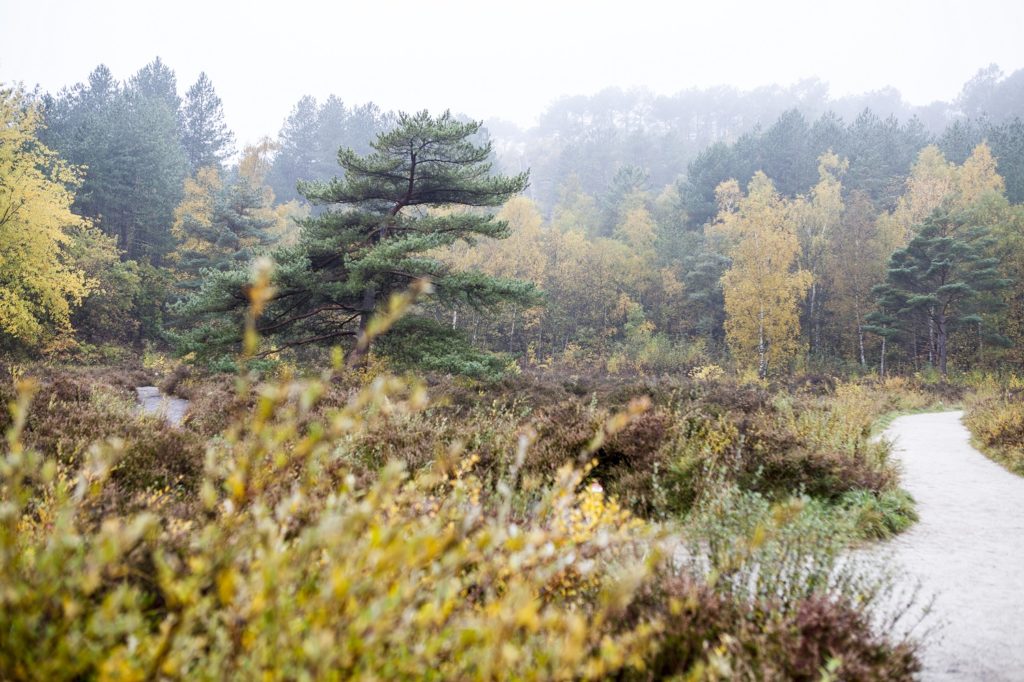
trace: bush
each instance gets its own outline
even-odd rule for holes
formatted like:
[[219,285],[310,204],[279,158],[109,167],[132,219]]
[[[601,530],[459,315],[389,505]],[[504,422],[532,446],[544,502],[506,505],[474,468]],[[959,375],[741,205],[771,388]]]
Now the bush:
[[893,612],[890,578],[874,569],[865,570],[845,552],[855,527],[833,517],[833,509],[807,498],[772,504],[760,495],[725,486],[716,497],[702,504],[689,524],[683,556],[694,574],[705,575],[716,594],[726,597],[733,611],[724,611],[737,621],[720,636],[722,654],[711,662],[724,679],[820,679],[829,663],[838,666],[840,679],[911,679],[919,669],[915,645],[907,640],[894,645],[874,632],[871,623],[888,623],[891,632],[910,615],[913,605],[898,605]]
[[874,632],[866,615],[848,601],[818,594],[799,600],[790,612],[780,614],[770,602],[737,602],[722,595],[682,571],[670,571],[649,583],[632,605],[626,622],[656,616],[664,625],[653,652],[648,655],[644,670],[629,670],[620,678],[630,680],[693,679],[726,680],[804,680],[811,682],[829,678],[826,671],[843,680],[912,680],[920,670],[914,643],[906,641],[894,645]]
[[[161,418],[139,416],[135,400],[134,386],[150,384],[153,379],[144,370],[97,368],[59,368],[40,371],[38,394],[21,434],[27,446],[50,455],[56,463],[73,471],[81,466],[96,443],[113,443],[119,454],[117,465],[111,472],[111,485],[106,499],[110,505],[121,506],[135,504],[141,494],[165,488],[194,491],[202,472],[203,445],[199,436],[191,431],[170,426]],[[13,402],[13,383],[0,387],[0,398]],[[0,429],[10,425],[10,415],[0,415]]]
[[1019,379],[1011,378],[1001,382],[991,379],[982,382],[965,400],[964,423],[972,433],[976,442],[984,453],[1017,475],[1024,475],[1024,385]]
[[432,470],[412,477],[399,466],[386,466],[374,483],[360,490],[349,475],[331,469],[333,449],[362,429],[367,406],[413,409],[418,398],[393,382],[376,382],[322,428],[299,433],[294,426],[321,389],[313,384],[262,388],[250,423],[229,435],[212,455],[202,486],[204,515],[191,519],[163,518],[152,512],[105,520],[95,531],[81,520],[115,467],[110,448],[93,449],[75,477],[60,476],[50,462],[20,444],[27,400],[17,410],[3,469],[4,516],[0,532],[0,580],[7,587],[0,596],[0,677],[45,679],[94,676],[140,678],[151,674],[210,678],[323,676],[428,679],[477,677],[598,678],[613,670],[639,665],[659,625],[649,621],[627,631],[610,631],[648,571],[642,525],[595,491],[581,489],[585,473],[564,467],[528,514],[510,522],[511,489],[495,505],[483,506],[482,482],[471,473],[473,459],[458,465],[440,463]]
[[[691,382],[672,379],[633,381],[586,382],[588,394],[565,389],[585,383],[579,379],[515,377],[493,384],[438,379],[436,386],[442,397],[429,410],[409,416],[396,415],[353,440],[350,465],[367,477],[392,459],[404,462],[413,472],[430,464],[439,454],[454,450],[480,456],[480,474],[492,482],[507,470],[521,434],[533,434],[521,473],[548,480],[566,460],[581,465],[594,458],[598,463],[590,475],[635,513],[646,518],[684,517],[699,499],[724,481],[777,500],[806,494],[841,509],[846,494],[864,492],[878,500],[896,488],[899,480],[886,443],[873,441],[870,434],[881,404],[877,390],[869,386],[832,382],[808,383],[813,390],[792,396],[755,385],[743,385],[724,380]],[[587,448],[596,430],[611,416],[610,410],[643,396],[653,396],[654,406],[592,452]],[[227,383],[214,388],[214,398],[200,398],[194,409],[193,425],[209,436],[217,433],[206,425],[225,427],[228,406],[235,402]],[[344,376],[334,380],[323,402],[338,406],[364,381],[357,376]]]
[[831,392],[806,394],[771,393],[762,387],[737,385],[724,381],[700,384],[699,392],[678,406],[671,435],[661,448],[659,488],[670,510],[677,514],[685,514],[708,493],[715,494],[723,483],[779,500],[804,494],[832,505],[840,505],[844,494],[861,492],[878,498],[897,487],[899,475],[890,459],[889,444],[871,439],[871,427],[878,416],[876,395],[862,385],[837,384]]
[[857,537],[872,540],[885,539],[905,531],[918,520],[913,498],[903,490],[886,490],[876,495],[866,491],[853,491],[846,494],[840,499],[840,505],[844,512],[852,517],[851,522]]
[[[426,412],[425,392],[417,385],[379,375],[359,390],[322,380],[273,382],[253,388],[242,378],[233,402],[242,416],[208,444],[206,461],[188,506],[159,490],[148,492],[146,507],[97,514],[126,454],[112,441],[88,448],[66,466],[26,446],[31,416],[22,390],[0,466],[0,632],[0,679],[195,677],[199,678],[558,679],[659,679],[679,673],[715,679],[781,677],[808,679],[836,659],[863,678],[903,679],[915,668],[912,648],[870,632],[870,613],[853,611],[848,599],[863,583],[835,569],[832,537],[818,531],[819,517],[773,510],[764,498],[737,491],[721,501],[721,510],[747,510],[729,522],[701,507],[704,525],[695,524],[688,568],[664,563],[653,528],[623,509],[592,482],[597,474],[644,465],[650,445],[662,448],[673,442],[671,414],[636,401],[624,412],[609,415],[597,409],[568,410],[566,420],[552,412],[535,432],[518,430],[515,409],[491,407],[499,418],[491,433],[475,434],[462,422],[449,428],[465,446],[423,450],[417,438],[445,415]],[[597,458],[596,468],[534,463],[550,475],[530,474],[531,445],[544,429],[568,442],[547,452]],[[97,400],[91,387],[57,381],[44,386],[56,404]],[[713,530],[728,531],[741,555],[698,549],[726,546]],[[368,452],[387,462],[370,474],[353,466]],[[471,424],[491,422],[491,412],[480,407]],[[406,432],[373,446],[397,424]],[[113,403],[102,412],[124,427]],[[512,437],[516,449],[500,453]],[[478,452],[492,452],[489,466]],[[416,461],[415,471],[397,461]]]

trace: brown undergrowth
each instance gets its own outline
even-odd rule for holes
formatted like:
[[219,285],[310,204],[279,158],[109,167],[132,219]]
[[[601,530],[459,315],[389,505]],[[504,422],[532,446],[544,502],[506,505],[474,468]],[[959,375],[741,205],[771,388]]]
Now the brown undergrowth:
[[[909,679],[917,665],[912,642],[874,632],[866,605],[881,586],[830,581],[840,570],[827,508],[852,490],[872,497],[897,481],[884,449],[870,449],[865,438],[872,415],[870,388],[842,384],[790,394],[759,385],[679,381],[620,383],[584,394],[559,385],[516,383],[507,390],[442,380],[429,387],[365,370],[339,370],[329,377],[265,380],[179,375],[174,388],[190,391],[194,413],[182,430],[134,414],[129,388],[156,377],[108,370],[41,372],[33,407],[14,410],[3,472],[3,499],[20,510],[3,523],[4,594],[0,670],[4,676],[205,676],[383,675],[393,678],[664,679],[681,673],[699,679],[817,679],[832,669],[846,679]],[[642,519],[680,514],[702,519],[688,528],[691,557],[709,551],[708,539],[726,533],[735,552],[693,566],[648,549],[657,529]],[[756,573],[789,593],[787,600],[737,588]],[[728,509],[746,509],[738,525],[713,509],[723,494],[735,496]],[[817,567],[813,576],[779,565],[780,555]],[[14,399],[13,381],[2,389]]]

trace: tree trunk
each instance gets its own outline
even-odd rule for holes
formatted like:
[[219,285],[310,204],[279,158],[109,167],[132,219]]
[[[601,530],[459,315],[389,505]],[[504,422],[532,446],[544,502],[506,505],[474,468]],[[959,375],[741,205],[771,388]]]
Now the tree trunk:
[[945,315],[940,315],[937,321],[936,328],[936,347],[940,371],[943,378],[947,378],[947,328]]
[[816,277],[812,279],[810,292],[809,307],[809,317],[808,321],[810,326],[809,337],[810,337],[809,348],[811,357],[818,355],[820,344],[820,331],[818,322],[817,299],[817,284]]
[[858,324],[858,338],[859,354],[860,364],[862,369],[866,367],[866,363],[864,339],[864,331],[862,325]]
[[373,315],[376,304],[376,288],[371,282],[364,291],[362,306],[359,323],[361,332],[366,329],[369,321]]
[[862,368],[866,368],[866,362],[864,342],[864,332],[858,305],[855,309],[855,313],[857,328],[858,346],[859,350],[860,362]]
[[508,352],[512,352],[515,332],[516,318],[518,310],[518,306],[513,303],[510,328],[508,338],[507,346]]
[[881,346],[880,369],[880,376],[884,378],[886,369],[885,365],[886,353],[886,337],[882,336]]
[[983,341],[983,335],[982,324],[980,320],[977,324],[978,338],[978,364],[980,368],[983,363],[983,352],[984,348]]
[[935,367],[937,345],[934,315],[934,309],[930,309],[928,319],[928,328],[929,332],[928,343],[928,355],[929,365]]
[[759,342],[758,346],[759,362],[759,367],[758,374],[760,379],[765,379],[767,374],[768,364],[766,342],[764,332],[764,323],[765,313],[763,303],[760,308],[759,317]]
[[361,341],[363,335],[374,312],[376,300],[376,289],[375,285],[371,283],[364,291],[362,306],[359,319],[360,339],[350,355],[349,362],[350,366],[362,366],[365,362],[365,356],[371,351],[371,341],[364,344]]

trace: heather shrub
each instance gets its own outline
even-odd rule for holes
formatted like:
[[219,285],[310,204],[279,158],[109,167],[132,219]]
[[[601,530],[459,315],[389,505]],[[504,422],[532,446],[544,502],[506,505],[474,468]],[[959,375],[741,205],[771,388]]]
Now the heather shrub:
[[[28,398],[16,410],[2,467],[3,513],[0,525],[0,630],[0,677],[39,679],[98,676],[131,679],[184,676],[205,678],[304,677],[431,679],[521,677],[535,679],[598,678],[623,667],[640,667],[660,624],[649,619],[628,630],[614,626],[654,562],[642,524],[584,483],[585,471],[563,467],[526,513],[512,516],[512,488],[506,485],[489,501],[472,469],[476,460],[440,461],[415,477],[395,463],[384,467],[371,485],[359,487],[352,476],[331,466],[348,439],[383,414],[417,410],[423,396],[400,382],[380,380],[321,426],[299,431],[295,426],[317,401],[317,383],[261,387],[250,420],[234,427],[210,450],[200,496],[203,512],[190,518],[164,517],[159,510],[106,518],[97,529],[82,519],[115,470],[118,452],[112,447],[95,447],[71,477],[22,442]],[[626,415],[600,432],[604,438],[629,421]]]
[[819,681],[825,679],[858,680],[916,680],[920,670],[915,644],[906,641],[893,645],[872,630],[872,625],[858,605],[847,600],[836,600],[823,595],[817,595],[800,601],[790,613],[780,616],[768,608],[757,609],[745,624],[747,637],[724,638],[723,647],[725,653],[716,662],[722,679]]
[[617,677],[626,680],[695,679],[712,680],[800,680],[810,682],[825,679],[860,680],[913,680],[920,669],[915,643],[909,640],[894,642],[876,631],[862,609],[844,599],[820,593],[797,601],[789,612],[780,613],[770,601],[741,602],[728,598],[686,572],[675,569],[667,569],[644,587],[627,612],[626,622],[655,616],[664,624],[643,669],[629,669]]
[[650,680],[672,678],[728,680],[913,679],[919,668],[914,640],[894,634],[911,630],[912,602],[896,600],[887,574],[852,561],[846,551],[853,528],[848,517],[836,518],[834,509],[806,497],[773,504],[761,495],[724,485],[715,496],[705,499],[690,517],[681,539],[667,546],[672,560],[658,567],[654,578],[642,586],[623,621],[630,626],[645,618],[656,618],[663,626],[643,669],[625,670],[621,679]]
[[[759,494],[726,486],[696,509],[689,522],[679,560],[694,575],[704,576],[713,593],[723,598],[716,608],[736,620],[718,637],[719,647],[708,663],[720,679],[819,679],[830,665],[841,679],[912,679],[918,668],[915,644],[908,639],[896,642],[879,635],[875,628],[881,626],[885,632],[909,631],[917,624],[908,622],[915,604],[894,599],[890,578],[876,566],[865,567],[847,553],[850,540],[857,536],[856,520],[810,498],[796,498],[773,504]],[[671,620],[667,620],[666,633],[672,633]]]
[[[804,494],[840,507],[850,507],[852,499],[877,508],[883,496],[895,490],[899,480],[886,442],[871,439],[872,426],[879,415],[879,399],[874,389],[860,384],[809,382],[815,390],[791,395],[720,379],[683,384],[675,381],[592,384],[593,395],[580,397],[534,378],[532,391],[516,380],[498,389],[478,387],[472,397],[458,393],[472,389],[444,384],[440,403],[412,416],[396,416],[361,434],[353,443],[351,464],[367,476],[392,459],[403,461],[412,471],[428,466],[438,454],[454,448],[480,457],[479,474],[492,481],[507,471],[519,435],[534,434],[521,474],[548,480],[566,460],[584,464],[593,456],[597,463],[590,476],[635,513],[648,518],[684,517],[702,496],[714,492],[722,480],[778,500]],[[594,451],[587,450],[593,434],[610,416],[610,408],[652,394],[654,406]],[[341,383],[325,401],[334,405],[352,390]],[[895,518],[882,527],[903,528]],[[861,491],[874,498],[847,496]]]
[[[54,458],[56,463],[72,469],[79,467],[95,444],[114,441],[120,454],[116,465],[111,472],[107,498],[110,504],[119,505],[133,504],[140,494],[153,490],[171,488],[187,491],[195,489],[202,471],[203,443],[198,435],[186,429],[175,428],[156,416],[139,416],[133,387],[152,383],[152,376],[141,370],[112,370],[108,368],[42,368],[33,409],[27,417],[22,434],[25,444]],[[5,402],[12,403],[14,382],[0,386]],[[0,427],[7,428],[11,415],[0,415]]]
[[[856,384],[837,383],[823,393],[774,393],[758,386],[732,384],[726,381],[702,384],[697,398],[679,402],[670,436],[660,448],[658,491],[671,513],[685,515],[706,496],[718,495],[723,485],[761,494],[770,500],[782,501],[802,494],[836,507],[849,507],[849,493],[860,493],[878,499],[897,489],[899,475],[890,457],[889,443],[871,438],[872,425],[879,416],[876,397],[870,389]],[[867,497],[856,498],[867,504]]]
[[969,429],[983,452],[1014,473],[1024,476],[1024,382],[1012,377],[1001,381],[991,378],[983,380],[965,399],[964,423]]
[[[183,508],[158,492],[143,511],[108,514],[97,524],[95,511],[123,455],[113,442],[91,447],[74,470],[24,446],[27,396],[15,412],[2,469],[3,516],[0,520],[0,580],[10,588],[0,593],[0,676],[18,678],[113,677],[481,679],[662,679],[679,673],[706,679],[805,678],[840,659],[840,672],[902,680],[916,663],[910,646],[876,634],[847,602],[860,581],[836,570],[833,550],[814,518],[737,491],[703,507],[691,530],[688,564],[662,560],[654,532],[591,482],[600,460],[581,468],[564,465],[544,480],[522,474],[536,433],[520,433],[507,466],[493,484],[476,473],[483,463],[468,450],[449,449],[414,471],[393,460],[365,481],[352,474],[352,453],[363,437],[389,423],[414,423],[426,404],[423,387],[380,376],[336,409],[322,409],[329,384],[318,380],[264,384],[252,390],[250,414],[210,443],[194,508]],[[595,454],[630,432],[659,434],[666,419],[639,402],[601,422],[577,454]]]

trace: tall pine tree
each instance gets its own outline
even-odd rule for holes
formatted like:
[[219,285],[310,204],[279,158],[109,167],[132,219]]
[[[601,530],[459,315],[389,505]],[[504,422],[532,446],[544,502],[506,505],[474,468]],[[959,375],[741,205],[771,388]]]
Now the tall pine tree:
[[[278,348],[329,342],[356,336],[380,303],[420,279],[430,280],[436,293],[435,305],[490,309],[506,301],[533,302],[537,298],[532,284],[457,270],[436,255],[438,250],[460,241],[472,242],[481,237],[506,238],[508,225],[488,212],[527,187],[527,174],[506,177],[491,175],[490,145],[473,143],[482,124],[458,122],[449,112],[435,118],[423,111],[415,115],[400,115],[396,129],[378,136],[371,154],[364,156],[345,148],[337,156],[345,176],[324,182],[301,182],[298,189],[309,202],[325,207],[321,215],[305,220],[299,246],[276,251],[275,294],[258,323],[258,330]],[[238,342],[247,273],[242,269],[211,276],[197,296],[181,308],[183,313],[204,319],[202,325],[188,336],[188,350]],[[410,318],[406,328],[416,326],[421,338],[403,338],[401,349],[406,358],[424,359],[414,347],[428,338],[436,350],[441,327]]]
[[[937,367],[943,376],[947,376],[950,338],[955,331],[968,324],[977,329],[982,323],[982,314],[996,305],[996,300],[991,294],[1010,283],[1000,275],[998,259],[989,256],[993,241],[986,228],[966,222],[962,217],[940,208],[927,218],[907,246],[894,252],[891,257],[886,281],[874,290],[879,309],[871,318],[871,330],[888,339],[902,339],[908,346],[908,353],[915,358],[923,351],[932,365]],[[1000,339],[999,335],[991,332],[992,339]]]
[[195,83],[187,90],[182,116],[182,144],[192,172],[210,165],[221,165],[233,150],[234,136],[225,123],[222,103],[206,73],[202,72]]
[[101,65],[94,70],[87,82],[44,98],[45,130],[41,139],[69,162],[86,167],[83,184],[75,199],[75,210],[118,239],[118,246],[130,260],[146,259],[158,264],[173,246],[170,230],[174,209],[180,198],[187,165],[179,135],[179,99],[176,93],[174,73],[157,58],[133,76],[126,88],[114,80],[109,69]]

